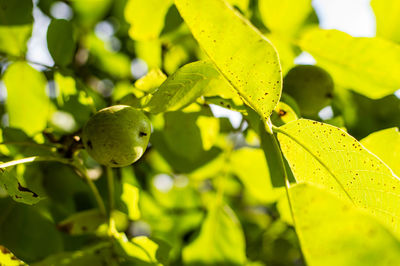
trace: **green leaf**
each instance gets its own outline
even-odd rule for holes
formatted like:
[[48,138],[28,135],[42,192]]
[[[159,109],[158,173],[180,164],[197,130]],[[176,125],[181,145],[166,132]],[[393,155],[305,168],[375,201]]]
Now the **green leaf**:
[[47,43],[49,51],[56,65],[65,66],[72,62],[75,50],[75,46],[72,23],[66,20],[60,19],[53,19],[50,24],[48,28],[47,35]]
[[93,34],[89,35],[85,36],[86,37],[83,42],[86,47],[90,52],[93,57],[95,67],[103,71],[104,71],[112,76],[120,79],[125,78],[131,78],[131,61],[127,55],[119,52],[111,51],[109,42],[105,42]]
[[27,49],[26,44],[31,35],[32,31],[33,16],[32,13],[33,8],[33,4],[31,0],[24,0],[14,1],[4,0],[0,0],[0,52],[4,52],[11,55],[18,56],[24,55]]
[[80,250],[69,252],[64,252],[53,254],[42,261],[32,264],[32,266],[74,266],[103,265],[116,266],[120,265],[117,260],[117,258],[113,257],[112,249],[110,247],[110,242],[102,242],[90,247],[85,247]]
[[264,156],[263,150],[256,148],[251,148],[246,147],[233,151],[230,160],[231,171],[239,178],[251,195],[261,203],[270,203],[274,201],[278,198],[282,191],[278,189],[273,189],[271,182],[271,178],[279,179],[278,178],[284,179],[283,174],[279,176],[270,176],[271,172]]
[[17,178],[11,171],[2,169],[0,175],[0,183],[2,187],[4,187],[7,192],[11,198],[17,202],[19,202],[30,205],[35,204],[44,199],[41,197],[36,193],[30,189],[24,186],[19,182]]
[[388,0],[384,1],[376,0],[372,0],[371,3],[375,16],[376,20],[376,35],[392,41],[399,43],[400,41],[400,27],[399,29],[400,21],[400,17],[398,16],[400,8],[400,2],[395,0]]
[[155,113],[170,111],[175,111],[185,107],[195,101],[199,97],[201,96],[211,87],[218,89],[223,89],[230,86],[210,61],[199,61],[185,65],[167,79],[154,94],[147,106],[150,112]]
[[282,78],[280,64],[276,50],[268,40],[245,19],[223,0],[176,0],[175,3],[181,15],[189,27],[192,33],[201,46],[223,75],[233,86],[247,103],[251,107],[266,121],[272,112],[280,97],[281,93]]
[[112,0],[71,0],[71,4],[78,19],[84,27],[88,27],[92,26],[104,17],[109,9],[113,2]]
[[42,206],[36,205],[32,206],[16,203],[7,198],[5,199],[0,199],[0,208],[2,212],[0,223],[0,234],[1,244],[12,250],[15,255],[20,259],[30,264],[31,262],[40,260],[52,254],[62,251],[64,246],[62,237],[60,232],[58,232],[49,212]]
[[396,265],[400,259],[400,244],[396,238],[385,228],[371,216],[356,208],[352,204],[340,200],[332,194],[313,186],[306,184],[299,184],[289,189],[290,197],[295,223],[296,231],[299,237],[302,249],[308,265],[318,265],[331,266],[341,265],[345,266],[386,265]]
[[375,216],[398,236],[400,235],[399,225],[400,207],[400,180],[381,160],[367,150],[355,139],[344,131],[333,126],[310,120],[300,119],[280,127],[278,137],[283,152],[289,163],[297,182],[305,181],[320,185],[333,192],[343,199],[350,201]]
[[7,91],[7,100],[6,105],[9,117],[9,126],[23,129],[27,134],[31,136],[41,131],[46,127],[50,106],[50,102],[45,91],[46,83],[46,79],[43,73],[39,72],[24,62],[16,62],[9,66],[6,71],[3,78]]
[[121,256],[125,257],[129,261],[137,264],[133,265],[163,265],[159,263],[159,259],[160,255],[163,258],[167,257],[169,252],[168,248],[164,245],[161,245],[144,236],[141,236],[133,238],[129,241],[124,234],[120,234],[120,236],[116,238],[116,243],[115,243],[117,250]]
[[142,91],[151,93],[156,89],[162,85],[163,83],[167,78],[167,76],[159,69],[152,69],[144,76],[135,82],[134,86]]
[[400,46],[388,41],[378,38],[353,37],[343,32],[335,30],[328,30],[314,29],[305,33],[299,42],[300,47],[314,56],[318,64],[328,71],[332,76],[335,82],[339,85],[353,90],[370,98],[375,99],[380,98],[393,93],[400,87],[400,75],[396,72],[400,67]]
[[27,265],[27,264],[20,260],[4,246],[0,245],[0,265],[9,266],[20,266]]
[[283,0],[279,1],[271,0],[258,0],[258,6],[260,11],[261,17],[264,23],[272,33],[275,33],[279,35],[287,36],[294,35],[299,28],[304,22],[312,10],[311,0],[298,0],[294,1],[290,0]]
[[400,134],[398,128],[390,128],[384,130],[378,131],[371,134],[365,138],[360,141],[365,147],[376,155],[392,169],[396,174],[396,175],[400,176]]
[[164,114],[165,120],[165,125],[163,133],[165,138],[165,142],[169,149],[178,155],[185,157],[193,162],[199,159],[203,152],[211,149],[218,136],[219,130],[219,123],[218,119],[208,114],[208,110],[204,110],[201,112],[181,112],[183,111],[169,112]]
[[122,190],[121,201],[124,203],[126,211],[125,212],[131,220],[138,220],[140,217],[140,212],[138,204],[139,200],[139,189],[136,187],[128,183],[124,182],[122,185]]
[[203,223],[199,234],[196,239],[183,249],[183,261],[185,265],[244,265],[246,260],[245,249],[245,239],[240,224],[232,210],[227,206],[222,206],[216,205],[211,207]]
[[[61,231],[70,235],[74,235],[93,234],[95,233],[100,234],[104,233],[107,228],[106,221],[106,217],[103,216],[98,209],[92,209],[79,212],[72,215],[66,219],[57,224],[57,228]],[[118,211],[113,210],[112,217],[114,220],[118,229],[125,229],[127,224],[127,217]]]
[[129,0],[125,8],[125,18],[127,22],[131,25],[129,32],[130,37],[135,40],[148,40],[157,39],[161,32],[164,27],[165,17],[170,7],[174,2],[171,0],[149,0],[145,1],[139,0]]

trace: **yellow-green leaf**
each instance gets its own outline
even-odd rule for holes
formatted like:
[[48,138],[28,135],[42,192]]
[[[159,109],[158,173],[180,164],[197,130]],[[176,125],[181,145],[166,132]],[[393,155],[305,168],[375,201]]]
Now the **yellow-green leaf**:
[[278,1],[274,0],[259,0],[258,4],[262,20],[271,32],[280,35],[289,36],[294,34],[306,19],[312,10],[311,0],[282,0]]
[[150,112],[155,113],[178,110],[190,104],[205,93],[209,88],[214,87],[217,91],[220,87],[223,91],[226,87],[230,87],[229,83],[223,78],[213,64],[208,61],[199,61],[185,65],[167,79],[154,94],[147,106]]
[[4,0],[0,0],[0,52],[4,52],[8,54],[16,56],[20,56],[25,53],[27,48],[26,44],[32,32],[33,15],[32,14],[33,8],[33,4],[31,0],[24,0],[14,1]]
[[243,232],[237,219],[232,210],[227,207],[217,206],[212,206],[209,211],[205,220],[202,225],[200,233],[196,239],[183,249],[183,261],[185,265],[243,265],[246,259],[245,252],[245,242]]
[[375,14],[376,22],[376,32],[377,36],[379,36],[395,42],[400,42],[400,15],[399,17],[400,9],[400,2],[397,0],[384,0],[386,1],[378,0],[372,0],[371,5]]
[[122,201],[125,205],[126,209],[126,213],[131,220],[138,220],[140,217],[140,212],[138,204],[139,200],[139,189],[136,187],[130,184],[125,182],[122,186],[122,192],[121,199]]
[[46,78],[43,73],[39,72],[24,62],[16,62],[9,66],[7,69],[3,79],[7,89],[7,97],[6,104],[9,117],[9,122],[10,126],[22,129],[30,136],[43,130],[46,126],[50,109],[50,102],[45,90],[46,86]]
[[[271,183],[270,170],[265,159],[263,150],[255,148],[244,147],[240,149],[233,151],[230,160],[231,172],[236,175],[241,181],[250,194],[257,200],[262,203],[270,203],[276,200],[283,190],[278,189],[274,189]],[[283,180],[283,175],[277,177]]]
[[380,98],[393,93],[400,87],[400,77],[397,70],[400,69],[400,46],[386,40],[378,38],[353,37],[343,32],[336,30],[331,30],[313,29],[304,34],[299,42],[300,47],[314,56],[318,64],[328,71],[332,76],[338,85],[351,89],[370,98],[375,99]]
[[20,266],[27,265],[27,264],[20,260],[4,246],[0,245],[0,265],[9,266]]
[[399,176],[400,174],[400,133],[398,128],[390,128],[384,130],[378,131],[371,134],[365,138],[361,140],[362,144],[381,159]]
[[289,123],[278,129],[278,138],[283,152],[289,163],[293,173],[297,181],[305,181],[320,185],[337,194],[340,198],[352,201],[355,205],[365,209],[394,231],[398,237],[400,234],[400,190],[400,179],[381,160],[361,145],[356,139],[337,127],[310,120],[302,119]]
[[180,13],[196,39],[204,50],[227,80],[231,83],[245,101],[265,120],[269,117],[280,98],[282,78],[280,64],[276,50],[270,42],[254,27],[228,4],[223,0],[176,0],[175,3]]
[[127,21],[131,26],[129,30],[129,34],[133,40],[146,40],[157,39],[163,28],[164,27],[165,17],[169,9],[173,2],[173,0],[128,0],[125,10],[125,17]]
[[344,266],[389,265],[397,265],[400,260],[400,243],[390,232],[371,216],[350,204],[339,199],[332,194],[319,188],[306,184],[300,184],[294,186],[289,189],[290,198],[295,222],[296,231],[300,241],[302,250],[308,265],[313,266],[335,266],[339,265]]

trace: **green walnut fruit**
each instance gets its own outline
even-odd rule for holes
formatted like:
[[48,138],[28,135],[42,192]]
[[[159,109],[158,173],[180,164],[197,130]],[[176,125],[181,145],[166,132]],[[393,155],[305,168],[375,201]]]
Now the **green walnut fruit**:
[[116,105],[101,110],[89,119],[83,130],[82,140],[85,147],[89,154],[98,162],[103,165],[111,167],[121,167],[129,165],[137,161],[143,154],[147,147],[149,141],[151,130],[151,123],[144,113],[129,106],[123,105]]
[[332,79],[328,72],[321,68],[313,65],[298,65],[290,70],[285,77],[283,83],[283,90],[296,100],[300,108],[302,115],[309,116],[315,115],[324,107],[330,104],[333,96],[334,84]]

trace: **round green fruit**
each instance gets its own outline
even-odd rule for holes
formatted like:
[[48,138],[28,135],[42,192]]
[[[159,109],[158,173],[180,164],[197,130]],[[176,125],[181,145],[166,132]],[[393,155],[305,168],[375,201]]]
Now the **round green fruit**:
[[123,105],[115,105],[98,111],[95,115],[90,118],[84,127],[82,138],[84,146],[90,155],[98,162],[103,165],[111,167],[121,167],[129,165],[137,161],[143,154],[147,147],[149,141],[151,130],[151,123],[144,113],[129,106]]
[[298,65],[290,70],[285,77],[283,83],[283,90],[295,99],[300,108],[302,115],[311,116],[315,115],[324,107],[330,104],[333,96],[334,84],[332,79],[328,72],[321,68],[313,65]]

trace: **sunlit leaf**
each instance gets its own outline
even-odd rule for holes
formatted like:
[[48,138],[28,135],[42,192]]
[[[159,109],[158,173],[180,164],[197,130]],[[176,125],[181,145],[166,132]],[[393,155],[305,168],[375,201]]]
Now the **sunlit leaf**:
[[379,131],[378,131],[371,134],[365,138],[361,140],[361,144],[363,144],[366,148],[372,152],[385,162],[399,177],[400,173],[400,134],[398,128],[391,128]]
[[142,91],[151,93],[152,92],[160,86],[167,78],[167,76],[159,69],[151,69],[146,75],[135,82],[134,86]]
[[129,261],[134,263],[138,265],[160,265],[159,260],[160,256],[164,259],[168,254],[168,248],[159,244],[144,236],[141,236],[133,238],[129,241],[125,235],[121,234],[116,240],[115,244],[118,252]]
[[165,17],[169,9],[173,2],[173,0],[148,0],[144,1],[140,0],[128,0],[125,10],[125,17],[127,22],[131,24],[131,27],[129,31],[129,34],[132,39],[139,40],[149,40],[158,38],[164,26]]
[[[241,181],[252,196],[259,201],[263,203],[268,203],[276,200],[280,194],[281,190],[274,190],[271,181],[270,171],[266,162],[263,151],[261,149],[253,148],[242,148],[232,152],[230,163],[231,170]],[[284,178],[282,175],[273,178]]]
[[328,266],[345,265],[351,266],[378,265],[395,265],[400,259],[400,244],[395,237],[371,216],[359,210],[349,203],[340,200],[332,194],[328,192],[313,186],[305,184],[300,184],[293,187],[289,190],[291,202],[295,223],[296,231],[299,237],[302,249],[308,265],[324,265]]
[[279,1],[269,0],[259,0],[258,4],[262,20],[271,32],[280,35],[288,36],[295,34],[298,29],[306,19],[312,10],[311,0],[298,0],[294,1],[290,0],[283,0]]
[[130,220],[136,220],[140,218],[140,212],[138,204],[139,198],[139,189],[136,187],[130,184],[125,182],[122,186],[122,192],[121,199],[125,206],[126,212]]
[[93,26],[97,22],[102,19],[109,9],[113,2],[112,0],[72,0],[71,3],[75,13],[80,21],[87,27]]
[[190,104],[205,93],[210,87],[214,87],[216,91],[221,87],[223,88],[231,86],[226,81],[219,73],[212,63],[208,61],[200,61],[185,65],[167,79],[154,94],[148,105],[150,112],[155,113],[178,110]]
[[375,16],[376,20],[376,30],[377,36],[379,36],[398,43],[400,42],[400,28],[397,26],[400,25],[400,18],[398,15],[400,11],[400,2],[395,0],[388,0],[384,1],[378,0],[372,0],[371,3]]
[[329,30],[313,29],[304,34],[299,43],[300,47],[314,56],[318,64],[328,71],[332,76],[335,82],[342,86],[353,90],[368,97],[375,99],[380,98],[393,93],[400,87],[400,77],[396,70],[400,68],[400,46],[380,38],[353,37],[343,32],[335,30]]
[[75,50],[75,46],[72,23],[66,20],[60,19],[53,19],[48,27],[47,36],[47,43],[49,51],[56,65],[64,66],[68,65],[72,61]]
[[27,264],[20,260],[10,251],[5,247],[1,245],[0,246],[0,265],[9,266],[20,266],[27,265]]
[[26,51],[27,47],[26,44],[30,36],[31,36],[33,19],[32,10],[33,12],[33,5],[31,0],[24,0],[14,1],[4,0],[0,0],[0,52],[4,52],[11,55],[18,56],[23,55]]
[[200,0],[196,1],[188,0],[176,0],[175,3],[180,13],[189,27],[192,33],[210,58],[215,64],[219,70],[251,107],[258,112],[261,117],[265,120],[269,117],[279,100],[281,93],[281,84],[282,78],[279,60],[275,49],[269,41],[261,34],[246,20],[224,1],[220,0]]
[[46,79],[44,75],[31,67],[27,63],[21,62],[16,62],[9,66],[4,75],[3,79],[7,89],[7,108],[10,126],[23,129],[28,135],[32,135],[42,130],[46,127],[50,106],[50,102],[45,91],[46,83]]
[[183,249],[183,260],[185,265],[243,265],[246,259],[245,252],[245,242],[243,233],[240,225],[235,215],[229,207],[225,206],[220,206],[216,205],[211,207],[203,223],[199,234],[196,239]]
[[293,173],[297,181],[305,181],[320,185],[333,192],[341,198],[352,202],[375,216],[397,235],[400,233],[400,222],[397,218],[400,214],[400,179],[382,161],[362,146],[359,142],[344,131],[333,126],[309,120],[300,119],[280,127],[278,137],[283,152],[289,163]]

